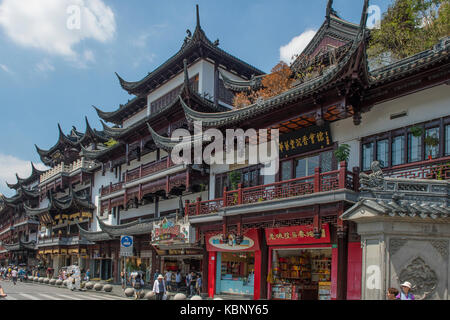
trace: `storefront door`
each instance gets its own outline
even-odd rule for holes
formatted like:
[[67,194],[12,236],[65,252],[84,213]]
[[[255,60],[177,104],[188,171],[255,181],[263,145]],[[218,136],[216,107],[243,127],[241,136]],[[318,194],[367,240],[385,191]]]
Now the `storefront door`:
[[245,232],[241,242],[237,243],[234,235],[230,235],[226,241],[223,240],[222,234],[211,234],[206,236],[206,244],[209,255],[208,280],[208,291],[210,298],[217,294],[227,294],[253,296],[254,301],[260,299],[261,271],[261,253],[259,237],[260,233],[258,229],[252,229]]

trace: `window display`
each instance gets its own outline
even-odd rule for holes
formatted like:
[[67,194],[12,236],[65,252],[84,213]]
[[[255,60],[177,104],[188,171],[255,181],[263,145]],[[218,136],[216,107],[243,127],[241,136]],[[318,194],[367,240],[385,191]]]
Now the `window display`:
[[273,275],[272,294],[272,299],[293,300],[331,300],[331,249],[290,249],[288,250],[274,250],[273,253],[272,271]]
[[254,280],[254,253],[248,253],[243,252],[239,253],[221,253],[220,274],[221,274],[220,283],[220,292],[226,293],[250,295],[253,294]]

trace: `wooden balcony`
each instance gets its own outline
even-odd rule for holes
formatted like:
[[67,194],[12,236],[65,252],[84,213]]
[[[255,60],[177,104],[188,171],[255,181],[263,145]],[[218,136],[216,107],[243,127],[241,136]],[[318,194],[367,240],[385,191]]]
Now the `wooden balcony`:
[[193,203],[186,201],[185,208],[185,214],[191,216],[196,216],[216,213],[223,208],[282,199],[286,199],[299,196],[329,191],[345,189],[357,191],[359,187],[359,171],[355,170],[351,172],[347,170],[347,163],[341,162],[339,170],[323,173],[321,173],[320,168],[316,168],[314,175],[306,177],[264,185],[254,187],[244,188],[240,184],[238,190],[228,191],[225,188],[223,197],[215,200],[201,201],[197,198],[197,202]]
[[102,197],[114,193],[118,191],[123,190],[123,185],[149,176],[159,172],[170,168],[174,166],[174,164],[168,156],[167,158],[157,161],[152,162],[139,166],[139,167],[124,173],[124,181],[114,184],[110,183],[110,185],[105,187],[101,187],[100,193]]
[[142,165],[139,167],[130,171],[126,171],[124,179],[126,183],[134,181],[151,175],[164,170],[168,169],[174,165],[169,156],[167,158],[157,161]]
[[386,169],[382,170],[385,176],[395,178],[420,179],[429,179],[446,180],[450,180],[450,156],[447,157],[418,162],[406,164],[401,165]]
[[111,185],[104,187],[102,186],[100,190],[101,197],[102,196],[106,196],[108,195],[116,192],[122,190],[123,182],[119,182],[115,184],[111,183],[109,184]]
[[84,158],[76,161],[71,164],[67,165],[63,162],[51,169],[47,171],[40,176],[40,182],[41,184],[60,174],[67,173],[65,174],[70,174],[78,170],[79,169],[92,169],[95,165],[95,163],[91,161],[85,160]]

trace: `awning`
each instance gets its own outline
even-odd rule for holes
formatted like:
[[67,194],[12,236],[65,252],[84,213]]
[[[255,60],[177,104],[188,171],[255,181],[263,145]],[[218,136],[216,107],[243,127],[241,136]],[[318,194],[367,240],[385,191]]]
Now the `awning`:
[[160,258],[164,258],[181,259],[197,259],[201,260],[205,257],[201,254],[197,254],[199,255],[163,255],[159,256]]
[[194,250],[204,250],[204,248],[190,243],[185,243],[187,244],[153,244],[153,246],[159,250],[179,250],[183,249]]

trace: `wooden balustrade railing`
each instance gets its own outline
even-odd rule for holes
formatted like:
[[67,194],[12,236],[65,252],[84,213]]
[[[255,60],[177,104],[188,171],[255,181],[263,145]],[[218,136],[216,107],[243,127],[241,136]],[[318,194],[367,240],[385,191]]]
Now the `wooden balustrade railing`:
[[319,168],[316,169],[314,175],[265,185],[245,188],[240,184],[237,190],[229,191],[225,188],[222,198],[213,200],[203,201],[200,199],[193,203],[186,201],[185,210],[187,215],[194,216],[209,214],[214,213],[224,207],[228,207],[280,199],[284,199],[316,193],[343,189],[347,189],[357,191],[359,186],[359,171],[355,168],[353,172],[348,171],[346,162],[342,162],[339,169],[331,172],[321,173]]
[[40,183],[42,183],[61,173],[71,173],[81,168],[89,169],[92,168],[95,164],[95,162],[87,160],[83,158],[76,161],[71,164],[67,165],[63,162],[59,164],[53,168],[43,173],[40,177]]
[[168,157],[164,159],[139,166],[139,167],[125,173],[125,182],[130,182],[150,175],[155,173],[169,168],[173,166],[174,165],[170,158],[171,157]]
[[122,189],[124,183],[128,183],[151,175],[164,170],[171,168],[174,164],[169,157],[168,157],[161,160],[152,162],[150,163],[144,164],[132,170],[124,172],[124,182],[119,182],[115,184],[110,183],[110,185],[105,187],[101,186],[101,196],[105,196],[118,191]]
[[425,161],[406,164],[401,165],[386,169],[383,170],[384,175],[388,177],[398,178],[419,179],[431,179],[446,180],[450,180],[450,156],[442,158],[429,160]]

